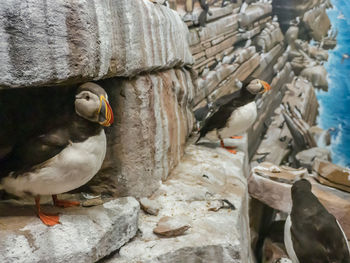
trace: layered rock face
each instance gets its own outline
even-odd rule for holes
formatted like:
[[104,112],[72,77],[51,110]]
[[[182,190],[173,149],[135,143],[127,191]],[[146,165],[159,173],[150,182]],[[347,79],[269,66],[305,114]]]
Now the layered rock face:
[[108,131],[108,146],[106,159],[100,171],[89,184],[89,188],[95,192],[99,193],[103,192],[117,195],[148,196],[158,188],[161,181],[166,179],[171,170],[178,164],[183,154],[186,140],[193,128],[194,122],[191,104],[195,93],[192,76],[186,69],[174,69],[152,74],[141,75],[131,80],[123,79],[110,79],[99,83],[109,91],[109,96],[116,114],[116,123]]
[[2,18],[0,22],[1,42],[0,55],[2,62],[0,66],[1,75],[0,80],[0,87],[14,87],[45,86],[59,83],[61,84],[85,81],[117,76],[133,76],[139,73],[162,69],[167,69],[194,63],[188,48],[186,26],[175,12],[161,5],[154,5],[149,1],[108,0],[87,2],[81,1],[64,4],[64,2],[31,0],[25,4],[21,1],[11,0],[0,6],[0,13]]

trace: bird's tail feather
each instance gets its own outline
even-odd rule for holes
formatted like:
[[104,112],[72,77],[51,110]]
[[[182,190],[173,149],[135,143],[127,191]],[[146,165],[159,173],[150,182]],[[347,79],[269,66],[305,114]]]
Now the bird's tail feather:
[[202,137],[201,133],[198,137],[198,138],[195,143],[196,145]]

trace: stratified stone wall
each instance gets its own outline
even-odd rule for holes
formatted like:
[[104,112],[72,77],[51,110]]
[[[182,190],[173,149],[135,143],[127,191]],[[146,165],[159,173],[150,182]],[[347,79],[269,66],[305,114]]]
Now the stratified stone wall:
[[99,83],[108,91],[115,114],[115,123],[108,131],[108,146],[106,159],[100,172],[93,179],[88,186],[96,192],[107,192],[119,195],[148,196],[159,187],[161,180],[165,180],[170,172],[179,162],[183,154],[186,139],[193,129],[194,121],[191,105],[194,95],[193,80],[189,71],[182,69],[173,69],[151,74],[141,75],[130,80],[118,78],[105,80]]
[[[203,27],[197,27],[197,13],[201,10],[195,9],[192,22],[187,22],[190,30],[190,48],[195,59],[195,63],[193,67],[199,75],[197,82],[194,100],[195,110],[199,109],[214,101],[221,96],[234,92],[239,88],[239,82],[246,82],[254,78],[258,78],[269,82],[272,87],[272,91],[257,99],[258,111],[258,117],[256,122],[249,132],[249,152],[251,157],[259,144],[261,135],[266,129],[266,123],[273,113],[274,109],[281,103],[284,91],[284,85],[292,80],[294,74],[288,59],[287,45],[285,41],[277,19],[272,17],[272,5],[267,2],[250,1],[249,3],[230,4],[224,7],[220,4],[209,6],[213,16],[207,16],[207,24]],[[181,14],[181,5],[177,7]]]
[[91,1],[79,0],[75,1],[31,0],[24,2],[20,0],[9,0],[2,3],[0,7],[0,60],[0,87],[17,87],[44,86],[57,84],[78,83],[86,81],[119,76],[134,76],[138,73],[183,66],[194,62],[188,47],[188,32],[186,26],[176,12],[162,5],[155,5],[149,1],[137,0],[97,0]]

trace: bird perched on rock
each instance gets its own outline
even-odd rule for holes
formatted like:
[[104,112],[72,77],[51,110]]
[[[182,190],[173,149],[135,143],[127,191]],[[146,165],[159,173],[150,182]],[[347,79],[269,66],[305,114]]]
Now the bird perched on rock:
[[77,188],[88,182],[100,169],[106,153],[106,137],[102,126],[109,126],[114,122],[113,113],[108,101],[108,97],[105,91],[97,84],[88,82],[80,86],[77,90],[75,101],[75,112],[70,121],[57,127],[53,127],[47,133],[36,136],[26,141],[26,143],[14,146],[13,150],[0,163],[0,187],[9,193],[22,197],[25,196],[31,196],[35,198],[36,207],[38,216],[45,225],[52,226],[59,223],[59,216],[50,214],[43,213],[40,208],[40,195],[52,195],[54,205],[61,207],[68,207],[80,204],[77,202],[57,199],[57,194],[63,193]]
[[209,10],[209,5],[207,1],[208,0],[199,0],[200,5],[203,10],[200,14],[198,18],[199,25],[202,27],[205,27],[207,19],[207,15],[208,13],[211,17],[212,13]]
[[305,179],[301,179],[293,184],[291,191],[292,199],[292,210],[285,223],[284,236],[284,240],[287,252],[293,263],[329,263],[333,262],[342,263],[350,263],[350,258],[348,242],[343,230],[334,216],[330,214],[311,191],[311,183]]
[[255,79],[248,84],[243,86],[239,91],[220,97],[214,104],[216,109],[212,115],[205,119],[202,127],[199,131],[199,137],[196,142],[197,144],[201,138],[205,136],[212,137],[209,139],[214,139],[219,138],[222,147],[223,147],[235,154],[235,150],[228,149],[233,147],[225,147],[222,139],[243,133],[253,124],[257,116],[257,110],[255,102],[256,95],[269,91],[271,88],[267,82],[257,79]]

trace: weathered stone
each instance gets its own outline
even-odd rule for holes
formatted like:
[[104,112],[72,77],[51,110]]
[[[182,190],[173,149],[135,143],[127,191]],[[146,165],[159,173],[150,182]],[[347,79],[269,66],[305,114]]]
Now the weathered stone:
[[274,0],[272,4],[273,4],[274,13],[278,15],[279,20],[281,27],[284,33],[288,29],[290,25],[290,22],[298,16],[302,17],[305,12],[311,9],[320,4],[321,0],[291,0],[287,1],[283,0]]
[[350,192],[350,170],[347,168],[342,167],[332,163],[327,160],[316,158],[313,164],[312,170],[315,172],[317,180],[321,183],[325,185],[326,185],[340,189],[344,191]]
[[[231,262],[240,263],[253,262],[250,253],[250,248],[248,214],[248,204],[245,174],[246,168],[245,154],[241,151],[234,155],[219,147],[217,148],[189,145],[183,160],[174,170],[167,180],[151,198],[160,202],[162,208],[157,217],[140,214],[139,226],[140,234],[130,242],[121,248],[118,254],[107,260],[106,263],[133,262],[195,262],[199,260],[203,262]],[[191,228],[183,235],[171,238],[160,238],[152,232],[159,219],[165,216],[184,216],[191,217]],[[237,209],[221,209],[217,211],[207,211],[212,205],[222,199],[228,199]],[[247,142],[244,138],[245,149]],[[220,146],[217,144],[212,146]]]
[[255,3],[253,4],[248,6],[243,13],[241,11],[239,19],[239,26],[244,27],[248,26],[257,20],[272,13],[272,8],[271,4],[267,3]]
[[295,47],[295,41],[298,37],[299,29],[300,28],[294,25],[291,25],[288,29],[285,34],[285,42],[289,45],[290,45],[293,50]]
[[324,6],[320,6],[320,7],[310,10],[305,13],[303,18],[303,22],[309,32],[310,36],[311,37],[317,41],[321,41],[323,37],[324,37],[328,34],[327,33],[331,26],[330,21],[327,14],[326,13],[326,7]]
[[331,141],[331,136],[329,130],[324,130],[321,128],[317,126],[311,126],[309,130],[313,137],[314,137],[318,147],[324,147],[330,145]]
[[115,123],[107,132],[108,146],[105,160],[100,171],[89,184],[89,188],[95,192],[105,192],[119,196],[132,195],[138,197],[148,196],[158,188],[160,181],[166,179],[169,173],[178,163],[182,157],[186,139],[192,130],[194,120],[191,105],[194,94],[193,80],[189,72],[183,69],[177,69],[146,75],[142,75],[133,79],[109,79],[100,83],[107,91],[115,116]]
[[[0,252],[0,260],[2,263],[37,262],[75,262],[80,263],[91,262],[95,262],[121,247],[135,235],[138,228],[137,224],[138,220],[139,206],[138,202],[132,197],[114,199],[108,202],[103,205],[90,208],[73,208],[65,209],[51,208],[52,212],[60,212],[61,216],[61,224],[52,227],[48,227],[41,222],[36,216],[31,206],[19,206],[18,204],[0,203]],[[45,211],[49,208],[43,206]]]
[[165,216],[160,219],[157,224],[156,228],[153,229],[153,232],[158,235],[166,237],[173,237],[178,236],[184,234],[190,227],[191,229],[191,224],[190,226],[191,221],[189,218],[184,216],[172,217]]
[[288,90],[285,94],[283,99],[283,103],[288,104],[292,107],[290,108],[295,108],[301,113],[302,119],[306,121],[309,125],[313,125],[316,119],[318,112],[318,103],[314,89],[310,82],[303,78],[298,77],[288,86]]
[[316,158],[321,159],[319,160],[331,161],[331,155],[330,150],[326,149],[327,148],[314,147],[297,153],[295,157],[299,165],[306,168],[311,172],[313,164]]
[[236,55],[235,63],[237,63],[241,64],[246,61],[250,58],[255,54],[256,54],[256,50],[255,46],[251,46],[247,48],[237,49],[235,50],[234,55],[235,57]]
[[273,22],[266,25],[267,27],[261,32],[259,36],[256,37],[255,42],[258,50],[262,50],[264,52],[268,52],[273,47],[277,44],[282,42],[284,39],[284,37],[279,27],[278,23],[274,22]]
[[234,14],[220,19],[206,25],[206,27],[202,28],[199,32],[200,39],[201,41],[205,41],[214,38],[216,38],[222,34],[229,32],[233,32],[237,31],[238,27],[237,15]]
[[277,261],[281,258],[287,258],[288,256],[284,248],[284,244],[282,243],[277,243],[272,241],[272,240],[268,238],[266,239],[265,239],[263,247],[263,262],[266,263],[273,263],[279,262],[281,261]]
[[72,2],[31,0],[25,4],[17,0],[10,0],[0,6],[0,13],[2,18],[0,22],[1,39],[0,56],[2,62],[0,66],[0,86],[5,87],[44,86],[75,81],[79,82],[117,76],[131,76],[141,72],[151,71],[155,69],[165,69],[194,63],[188,45],[188,29],[176,12],[162,5],[156,5],[149,1],[137,0],[133,1],[125,0],[106,0],[94,2]]
[[99,197],[100,198],[94,198],[86,200],[83,201],[82,204],[83,207],[90,207],[94,206],[101,205],[103,204],[103,200]]
[[140,204],[143,211],[151,215],[158,215],[159,211],[159,204],[155,201],[145,197],[140,199]]
[[324,66],[322,65],[317,65],[319,66],[309,67],[304,69],[300,74],[303,77],[310,81],[314,87],[327,91],[328,90],[327,73],[327,72]]
[[273,67],[274,73],[276,74],[283,69],[288,59],[288,52],[284,52],[283,55],[278,58],[277,62]]
[[270,74],[266,74],[264,73],[268,71],[268,68],[270,68],[269,72],[273,73],[273,67],[272,63],[276,61],[277,61],[278,55],[282,53],[282,46],[279,44],[274,47],[268,52],[261,55],[260,60],[259,66],[253,74],[253,78],[257,78],[266,79],[261,76],[264,75],[272,75]]
[[189,45],[191,46],[199,44],[201,41],[199,37],[197,29],[191,29],[189,32]]
[[228,48],[234,45],[238,40],[238,35],[235,35],[225,40],[217,45],[211,47],[206,49],[205,51],[206,55],[208,58],[215,55]]

